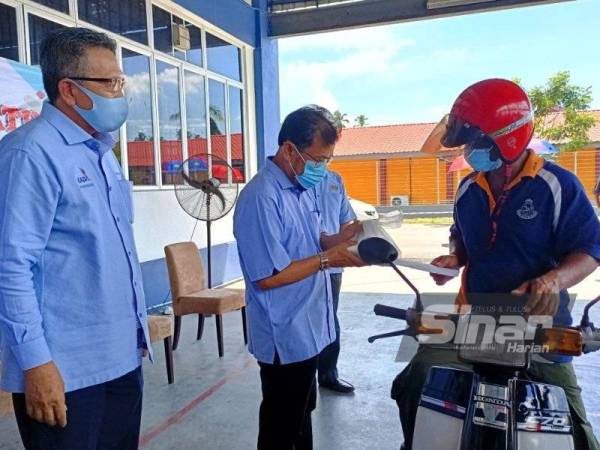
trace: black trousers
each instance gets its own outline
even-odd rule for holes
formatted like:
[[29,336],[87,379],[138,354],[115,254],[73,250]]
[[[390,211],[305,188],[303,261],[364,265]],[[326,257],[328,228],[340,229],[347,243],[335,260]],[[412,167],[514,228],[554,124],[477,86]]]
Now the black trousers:
[[326,347],[322,351],[319,356],[318,367],[318,379],[319,383],[330,382],[337,380],[338,376],[337,365],[340,352],[340,326],[337,313],[342,280],[342,273],[330,274],[332,294],[336,339]]
[[105,383],[66,393],[67,417],[67,424],[66,428],[54,427],[39,423],[26,415],[25,394],[13,394],[13,402],[20,435],[26,450],[138,450],[142,405],[143,378],[141,367],[117,379]]
[[316,408],[316,390],[315,377],[317,366],[318,356],[301,362],[281,365],[277,355],[274,364],[259,363],[263,399],[260,408],[258,446],[258,450],[309,450],[313,449],[312,440],[311,412]]

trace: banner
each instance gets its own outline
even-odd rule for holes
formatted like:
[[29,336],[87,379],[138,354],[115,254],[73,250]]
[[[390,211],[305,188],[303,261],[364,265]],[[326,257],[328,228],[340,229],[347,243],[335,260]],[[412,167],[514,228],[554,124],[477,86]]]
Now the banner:
[[33,67],[0,57],[0,139],[10,132],[22,125],[39,116],[44,101],[47,97],[44,91],[41,71],[38,66]]

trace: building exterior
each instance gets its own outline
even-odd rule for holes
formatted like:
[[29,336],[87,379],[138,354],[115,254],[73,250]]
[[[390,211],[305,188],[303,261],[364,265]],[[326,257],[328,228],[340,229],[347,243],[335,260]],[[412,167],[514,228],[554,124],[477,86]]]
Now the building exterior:
[[[468,174],[470,170],[450,171],[451,160],[446,161],[420,152],[421,146],[435,126],[435,122],[381,126],[358,127],[344,129],[340,140],[335,149],[335,159],[330,167],[342,175],[348,192],[351,197],[379,206],[390,206],[393,201],[407,205],[426,205],[452,203],[458,184],[462,178]],[[557,163],[577,174],[591,198],[596,181],[600,175],[600,110],[589,112],[598,120],[589,133],[590,145],[577,151],[561,152],[555,159]]]
[[[431,0],[310,1],[288,0],[0,0],[0,137],[38,114],[44,97],[39,70],[39,44],[48,32],[61,27],[84,26],[108,33],[118,44],[118,55],[127,78],[130,113],[128,121],[115,135],[119,142],[114,149],[128,178],[134,185],[135,229],[148,305],[153,306],[169,302],[170,292],[163,248],[170,243],[194,239],[204,256],[206,249],[206,230],[182,211],[176,200],[172,183],[181,162],[191,155],[208,152],[226,159],[235,168],[234,179],[242,184],[254,175],[266,157],[277,149],[276,139],[280,121],[277,42],[276,37],[369,25],[396,22],[547,3],[549,0],[495,0],[494,4],[469,2],[441,8],[429,8]],[[451,201],[456,179],[446,176],[445,163],[417,154],[419,140],[397,151],[376,149],[371,154],[344,152],[342,144],[335,167],[344,175],[353,196],[375,204],[385,204],[391,194],[408,195],[413,202]],[[241,276],[232,229],[232,213],[213,224],[213,285],[219,285]],[[435,173],[435,191],[424,176]],[[352,142],[349,129],[343,142]],[[17,84],[26,94],[18,98]]]
[[[234,180],[242,183],[253,176],[265,155],[263,149],[276,150],[274,139],[279,125],[279,98],[272,98],[272,90],[278,92],[277,46],[275,41],[267,39],[267,2],[239,0],[180,0],[176,2],[165,0],[0,0],[0,65],[16,68],[26,81],[37,77],[38,88],[32,90],[33,104],[29,108],[26,97],[16,100],[8,95],[14,80],[0,77],[0,106],[0,133],[5,133],[36,116],[44,98],[38,69],[39,43],[49,31],[66,26],[83,26],[106,32],[117,41],[119,57],[127,79],[130,114],[127,122],[117,134],[118,143],[114,150],[128,178],[134,184],[135,226],[136,238],[143,270],[148,306],[156,305],[169,301],[169,288],[163,248],[167,244],[190,239],[196,221],[181,210],[174,194],[173,179],[183,160],[198,153],[209,152],[226,160],[234,167]],[[213,224],[213,283],[217,285],[241,276],[232,230],[232,213]],[[204,254],[206,245],[205,227],[199,223],[193,238]],[[270,87],[269,97],[264,97],[265,82]],[[189,46],[179,41],[189,37]]]

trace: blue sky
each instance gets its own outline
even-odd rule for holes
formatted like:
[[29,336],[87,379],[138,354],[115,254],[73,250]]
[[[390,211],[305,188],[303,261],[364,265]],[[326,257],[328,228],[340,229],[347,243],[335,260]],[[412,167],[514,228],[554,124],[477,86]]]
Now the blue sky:
[[347,113],[351,119],[360,114],[366,114],[369,125],[437,121],[449,110],[453,101],[463,88],[478,80],[493,77],[511,78],[519,77],[527,88],[544,84],[550,76],[560,70],[570,70],[574,84],[592,86],[594,98],[592,108],[600,109],[600,0],[577,0],[569,2],[447,18],[367,28],[283,39],[279,41],[281,109],[282,117],[296,108],[308,103],[315,103]]

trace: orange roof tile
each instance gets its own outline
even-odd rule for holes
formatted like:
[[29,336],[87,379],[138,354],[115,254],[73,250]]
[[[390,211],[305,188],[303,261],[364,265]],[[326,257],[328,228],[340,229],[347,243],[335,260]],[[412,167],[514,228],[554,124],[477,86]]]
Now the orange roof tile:
[[366,154],[388,154],[410,152],[415,152],[419,151],[423,143],[435,126],[435,123],[418,123],[416,124],[404,124],[380,126],[369,126],[343,129],[341,137],[336,146],[334,154],[336,157]]

